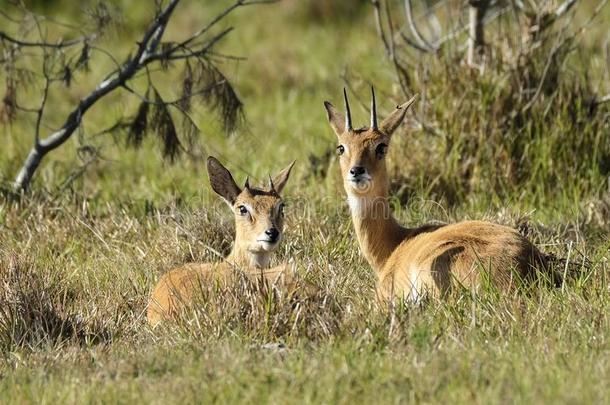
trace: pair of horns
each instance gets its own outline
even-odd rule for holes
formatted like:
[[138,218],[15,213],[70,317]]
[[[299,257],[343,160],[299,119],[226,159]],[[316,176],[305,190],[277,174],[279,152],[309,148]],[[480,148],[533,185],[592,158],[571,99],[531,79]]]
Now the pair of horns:
[[[269,185],[270,191],[276,191],[275,188],[271,175],[269,173]],[[251,188],[249,182],[249,175],[246,179],[244,186],[244,188],[249,189]]]
[[[370,125],[371,129],[378,129],[377,115],[376,106],[376,101],[374,88],[372,85],[371,90],[372,94],[371,105],[371,112]],[[346,116],[345,129],[349,131],[353,130],[351,115],[346,89],[344,87],[344,98],[346,111],[345,118]]]

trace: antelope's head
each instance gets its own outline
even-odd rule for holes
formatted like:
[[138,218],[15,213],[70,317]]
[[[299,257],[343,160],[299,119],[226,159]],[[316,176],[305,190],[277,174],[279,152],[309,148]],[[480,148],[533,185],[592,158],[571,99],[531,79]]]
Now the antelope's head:
[[385,197],[388,192],[388,178],[385,158],[390,143],[391,135],[402,122],[408,109],[415,100],[415,96],[399,107],[380,123],[378,123],[374,89],[372,89],[371,115],[370,126],[357,129],[353,128],[347,93],[344,88],[345,115],[340,112],[329,102],[324,102],[330,124],[338,139],[338,145],[336,149],[338,155],[345,189],[349,197]]
[[209,157],[207,161],[207,168],[212,189],[224,199],[234,212],[236,233],[235,248],[245,250],[250,253],[269,253],[276,250],[282,238],[284,219],[284,204],[280,194],[287,182],[294,162],[280,172],[274,177],[269,176],[269,184],[266,189],[251,187],[247,179],[243,189],[237,186],[230,172],[214,157]]

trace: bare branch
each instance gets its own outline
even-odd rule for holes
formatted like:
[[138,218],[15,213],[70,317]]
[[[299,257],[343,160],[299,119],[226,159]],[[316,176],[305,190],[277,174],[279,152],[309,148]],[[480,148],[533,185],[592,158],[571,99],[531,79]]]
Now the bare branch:
[[50,80],[45,71],[45,84],[41,101],[40,105],[36,112],[37,114],[35,130],[35,145],[39,146],[40,142],[40,128],[42,119],[46,105],[51,80]]
[[167,100],[160,102],[158,100],[154,100],[142,95],[134,90],[126,84],[122,87],[145,103],[159,106],[162,105],[170,105],[175,106],[184,101],[198,95],[202,95],[210,92],[214,87],[226,84],[226,81],[221,81],[209,85],[200,90],[193,92],[188,95],[171,100],[167,101]]
[[540,78],[539,83],[533,96],[523,108],[523,111],[527,111],[533,106],[537,99],[540,95],[542,91],[543,86],[546,81],[547,75],[551,67],[555,57],[557,53],[567,41],[566,36],[566,32],[570,25],[570,20],[562,28],[562,30],[558,34],[554,45],[549,53],[542,75]]
[[174,51],[171,50],[164,52],[156,54],[151,54],[144,59],[141,63],[146,64],[150,63],[154,61],[175,60],[186,59],[196,57],[200,57],[204,55],[218,42],[234,29],[233,27],[229,27],[218,34],[212,38],[210,40],[204,47],[198,50],[190,51],[183,53],[176,54],[174,53],[177,48],[173,47]]
[[247,57],[234,55],[226,54],[221,53],[210,50],[208,53],[208,55],[212,61],[214,59],[220,60],[223,59],[228,60],[239,61],[243,61],[247,60]]
[[383,28],[383,24],[381,16],[380,4],[379,0],[371,0],[374,8],[374,13],[378,34],[383,44],[387,54],[390,55],[391,51],[390,46]]
[[478,55],[480,59],[484,51],[485,43],[484,29],[485,25],[485,15],[490,4],[490,0],[469,0],[469,33],[467,59],[467,64],[472,67],[478,66],[482,67],[482,61],[476,59]]
[[134,75],[141,66],[139,62],[146,50],[150,48],[150,42],[158,31],[160,26],[164,26],[168,23],[169,19],[179,0],[172,0],[159,14],[149,26],[140,43],[135,56],[124,64],[113,78],[105,80],[91,93],[80,101],[77,107],[71,112],[63,125],[60,129],[44,139],[38,139],[17,176],[14,183],[15,190],[19,191],[26,190],[35,171],[38,167],[43,157],[50,151],[58,147],[70,138],[76,128],[80,125],[83,116],[92,105],[109,93],[123,84]]
[[[52,77],[43,65],[45,87],[39,108],[27,110],[37,114],[36,133],[36,140],[14,182],[14,188],[17,192],[26,191],[35,172],[45,155],[68,140],[81,125],[83,117],[90,108],[103,97],[117,89],[124,89],[142,99],[141,105],[139,130],[154,129],[163,142],[163,154],[172,159],[177,156],[181,145],[174,119],[168,107],[174,107],[184,115],[188,115],[188,105],[185,100],[205,93],[203,100],[211,109],[218,109],[224,120],[225,129],[229,132],[233,130],[243,115],[242,103],[232,86],[223,74],[212,62],[213,57],[223,58],[228,56],[211,52],[213,47],[234,28],[229,27],[203,41],[202,36],[207,33],[223,18],[232,11],[241,6],[272,3],[277,0],[238,0],[214,18],[207,25],[185,40],[178,43],[162,43],[163,35],[173,12],[180,0],[169,0],[164,7],[160,9],[145,31],[134,52],[125,62],[119,63],[110,52],[89,45],[87,37],[83,37],[78,43],[87,43],[79,58],[68,63],[62,70],[77,68],[89,58],[82,55],[92,50],[103,53],[112,60],[116,67],[111,73],[107,74],[97,87],[79,101],[77,105],[70,113],[60,128],[43,139],[40,135],[40,130],[45,127],[42,121],[50,85],[63,77]],[[151,83],[150,73],[156,70],[149,66],[159,61],[162,69],[169,61],[186,60],[198,60],[198,70],[194,79],[184,79],[199,84],[198,88],[192,90],[192,85],[183,91],[183,96],[175,100],[163,100]],[[56,51],[62,62],[64,57],[61,49],[73,44],[68,42],[63,42],[47,47],[39,26],[40,42],[19,41],[32,47],[39,46],[44,54],[45,62]],[[143,74],[148,75],[149,85],[155,97],[142,96],[130,87],[129,83]],[[133,123],[121,121],[112,127],[118,129],[133,127]],[[144,106],[152,106],[150,113]]]
[[0,39],[14,44],[20,47],[27,47],[50,48],[58,49],[70,47],[84,43],[84,42],[94,40],[96,36],[95,35],[81,37],[76,39],[65,41],[61,41],[57,43],[52,43],[41,41],[32,42],[20,40],[12,37],[7,34],[3,31],[0,31]]
[[139,62],[146,51],[149,47],[149,43],[154,36],[158,32],[159,26],[166,25],[172,12],[180,0],[172,0],[168,6],[157,16],[146,32],[135,55],[132,59],[122,66],[118,73],[114,78],[105,80],[91,93],[80,101],[78,106],[69,116],[67,120],[61,129],[40,142],[40,147],[44,150],[48,150],[53,149],[65,142],[80,123],[83,115],[93,104],[110,92],[123,84],[134,75],[140,66]]
[[382,13],[379,0],[373,0],[375,15],[379,35],[384,45],[387,54],[394,67],[398,81],[404,94],[408,94],[408,89],[410,86],[410,77],[404,62],[399,60],[395,52],[396,46],[394,38],[394,33],[393,24],[390,11],[386,2],[384,9],[385,8],[389,33],[387,37],[383,29]]
[[423,36],[419,31],[414,21],[412,11],[412,7],[411,0],[405,0],[404,5],[407,22],[412,33],[418,44],[419,48],[425,49],[429,52],[436,51],[435,47],[430,44]]
[[[438,50],[448,42],[453,40],[458,37],[462,34],[470,29],[470,25],[461,26],[450,32],[438,40],[434,45]],[[501,8],[492,13],[487,12],[484,17],[483,24],[486,25],[492,22],[510,10],[510,5],[505,7]]]
[[430,50],[426,48],[422,47],[414,41],[407,37],[403,32],[399,32],[400,35],[404,42],[408,45],[421,52],[427,53],[431,51]]
[[116,72],[120,69],[121,65],[119,61],[109,52],[99,47],[91,45],[89,45],[91,50],[93,50],[101,53],[109,58],[117,68]]
[[244,0],[238,0],[220,13],[205,26],[201,29],[194,33],[187,39],[176,45],[175,48],[170,50],[169,52],[172,52],[178,49],[186,47],[198,38],[199,38],[210,30],[214,26],[220,21],[233,11],[241,6],[245,6],[259,4],[268,4],[276,2],[280,0],[252,0],[248,1]]
[[394,38],[394,31],[393,22],[391,16],[391,12],[387,1],[386,0],[385,5],[387,20],[388,32],[390,52],[390,56],[392,60],[396,61],[396,57],[395,48],[396,48]]

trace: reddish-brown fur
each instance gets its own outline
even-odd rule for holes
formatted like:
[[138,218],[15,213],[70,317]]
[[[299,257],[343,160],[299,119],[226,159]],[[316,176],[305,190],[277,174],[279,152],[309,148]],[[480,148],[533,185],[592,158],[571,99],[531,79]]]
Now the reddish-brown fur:
[[[397,297],[418,301],[425,295],[441,297],[458,283],[467,288],[478,288],[486,276],[500,288],[512,287],[516,278],[527,279],[544,265],[544,255],[529,241],[512,228],[487,222],[469,221],[446,225],[430,225],[418,228],[406,228],[398,224],[392,215],[388,201],[389,182],[385,158],[385,151],[390,143],[391,135],[403,120],[407,110],[414,101],[416,97],[399,107],[376,128],[346,129],[345,116],[329,103],[325,103],[329,121],[339,140],[340,166],[355,229],[362,252],[378,276],[378,296],[385,300]],[[361,167],[362,174],[356,175],[349,171]]]
[[[215,263],[200,263],[188,264],[171,270],[160,279],[153,292],[148,306],[147,317],[150,324],[154,326],[163,320],[177,315],[186,307],[192,304],[196,294],[200,293],[202,286],[214,283],[225,284],[238,273],[252,280],[265,280],[269,282],[286,286],[292,282],[291,272],[286,264],[268,269],[270,258],[280,242],[283,229],[282,199],[279,194],[288,180],[292,164],[279,173],[270,184],[268,189],[251,188],[247,183],[242,190],[236,185],[230,173],[215,158],[209,157],[208,162],[208,171],[212,188],[223,197],[235,213],[236,235],[233,250],[223,261]],[[267,241],[265,231],[273,228],[280,232],[277,240],[271,243]]]
[[165,319],[170,319],[179,315],[186,309],[197,303],[197,299],[201,297],[202,290],[217,283],[219,285],[229,285],[233,278],[242,276],[252,281],[263,281],[271,285],[279,286],[284,290],[289,289],[294,282],[293,274],[289,265],[285,264],[270,269],[255,269],[250,266],[239,267],[227,259],[225,261],[216,263],[191,263],[171,270],[163,276],[155,287],[148,306],[147,318],[150,325],[155,326]]

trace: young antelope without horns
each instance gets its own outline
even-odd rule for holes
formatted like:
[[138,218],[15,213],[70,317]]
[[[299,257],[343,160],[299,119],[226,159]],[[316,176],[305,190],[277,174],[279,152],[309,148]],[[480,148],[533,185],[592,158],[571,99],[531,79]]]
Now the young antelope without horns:
[[260,279],[276,284],[280,283],[284,285],[291,282],[291,273],[286,264],[269,269],[270,258],[282,239],[284,222],[284,203],[280,194],[287,182],[294,162],[277,174],[273,179],[269,178],[269,187],[263,189],[250,186],[247,179],[243,189],[237,186],[230,172],[214,157],[208,157],[207,168],[212,189],[224,199],[234,212],[236,232],[233,249],[224,260],[214,263],[192,263],[171,270],[162,276],[155,288],[149,301],[147,313],[148,322],[153,326],[166,319],[177,316],[187,307],[192,304],[197,294],[201,292],[202,283],[225,283],[238,272],[253,280]]

